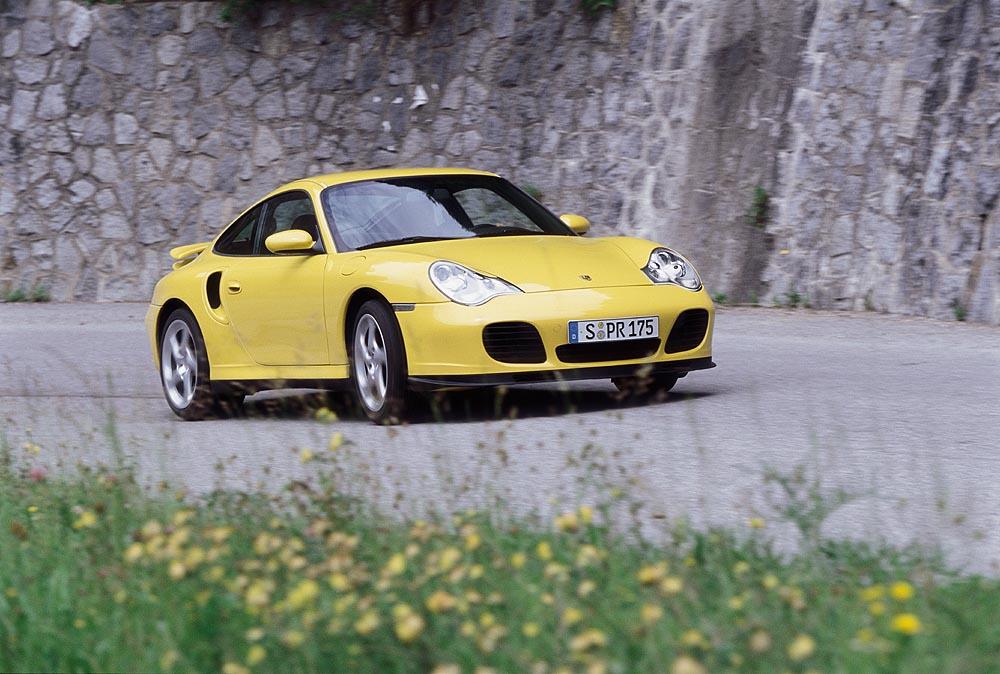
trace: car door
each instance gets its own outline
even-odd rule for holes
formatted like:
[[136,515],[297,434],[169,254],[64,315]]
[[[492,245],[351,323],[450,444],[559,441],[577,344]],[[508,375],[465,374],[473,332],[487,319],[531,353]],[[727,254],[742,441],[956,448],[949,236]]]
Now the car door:
[[[252,255],[238,258],[223,273],[221,285],[222,302],[236,335],[255,362],[264,365],[284,366],[329,364],[329,360],[324,311],[324,277],[327,258],[319,231],[312,198],[307,192],[296,190],[277,195],[263,203],[255,231]],[[274,254],[267,250],[264,243],[268,235],[290,229],[302,229],[310,233],[318,244],[315,251]]]

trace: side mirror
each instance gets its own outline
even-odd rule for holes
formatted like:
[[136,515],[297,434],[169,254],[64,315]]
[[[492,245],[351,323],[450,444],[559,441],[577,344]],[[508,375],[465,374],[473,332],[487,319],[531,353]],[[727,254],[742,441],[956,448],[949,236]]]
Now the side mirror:
[[296,252],[307,251],[312,249],[315,243],[310,234],[302,230],[296,229],[284,230],[286,231],[277,232],[267,237],[264,243],[266,248],[273,253]]
[[560,216],[560,220],[569,227],[572,231],[581,236],[585,235],[590,230],[590,223],[588,219],[580,215],[572,214],[564,214]]

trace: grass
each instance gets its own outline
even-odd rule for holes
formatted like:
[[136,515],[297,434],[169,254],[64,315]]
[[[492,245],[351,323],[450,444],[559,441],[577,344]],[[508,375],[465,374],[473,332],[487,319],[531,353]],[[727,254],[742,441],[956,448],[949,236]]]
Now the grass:
[[831,507],[801,475],[767,477],[787,495],[786,512],[810,538],[797,556],[779,556],[768,542],[766,521],[751,518],[743,530],[696,531],[679,524],[665,524],[658,543],[608,525],[632,506],[621,490],[565,511],[552,522],[475,511],[436,521],[386,519],[334,490],[350,448],[336,435],[327,449],[300,455],[317,468],[315,480],[295,482],[274,496],[222,491],[194,500],[163,485],[157,490],[140,488],[128,467],[82,469],[55,478],[38,464],[43,449],[32,443],[0,453],[0,671],[137,671],[242,673],[250,671],[453,672],[672,672],[986,672],[995,667],[1000,646],[1000,585],[994,580],[950,574],[930,554],[821,539],[818,524]]
[[22,286],[12,287],[3,294],[2,298],[4,302],[14,303],[19,302],[30,302],[37,303],[48,302],[52,299],[49,290],[46,286],[40,284],[36,284],[27,289]]
[[768,192],[762,186],[756,186],[753,191],[750,206],[747,211],[745,218],[748,225],[755,228],[761,229],[765,229],[767,224],[769,215],[770,199]]

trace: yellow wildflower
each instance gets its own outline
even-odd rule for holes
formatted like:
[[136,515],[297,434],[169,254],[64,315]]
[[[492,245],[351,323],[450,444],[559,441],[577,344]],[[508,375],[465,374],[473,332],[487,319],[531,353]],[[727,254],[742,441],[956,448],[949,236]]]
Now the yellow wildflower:
[[440,554],[439,561],[439,569],[441,572],[445,572],[449,570],[461,559],[462,555],[461,551],[454,547],[445,548]]
[[537,544],[536,551],[538,557],[543,560],[549,560],[552,558],[553,554],[551,546],[547,541],[542,541]]
[[590,525],[593,521],[593,517],[594,513],[592,508],[587,505],[582,505],[578,510],[579,515],[581,522],[585,525]]
[[663,610],[659,605],[653,604],[644,604],[640,611],[640,617],[643,624],[650,625],[658,621],[663,615]]
[[184,562],[187,567],[195,567],[202,563],[206,556],[203,548],[195,546],[188,549],[184,557]]
[[460,633],[467,638],[471,638],[476,632],[476,626],[474,622],[468,620],[464,622],[460,628]]
[[875,616],[879,616],[884,614],[886,610],[886,606],[884,602],[878,601],[874,601],[869,606],[869,610],[871,614]]
[[462,674],[462,670],[460,666],[456,664],[438,664],[431,672],[431,674]]
[[228,662],[223,665],[222,670],[223,674],[249,674],[249,670],[244,666],[234,662]]
[[35,505],[29,505],[26,509],[28,513],[34,513],[38,512],[38,507]]
[[261,640],[264,637],[265,633],[262,628],[256,627],[248,630],[245,634],[245,638],[249,641],[253,642]]
[[561,531],[573,533],[579,530],[579,521],[576,513],[572,512],[557,515],[554,522],[557,529]]
[[540,632],[540,628],[538,624],[534,622],[527,622],[522,627],[522,632],[525,637],[532,638],[536,637]]
[[168,572],[171,579],[174,580],[179,580],[187,574],[187,569],[183,563],[178,560],[174,560],[169,566]]
[[440,613],[450,611],[457,605],[457,601],[454,596],[442,590],[438,590],[429,596],[425,602],[427,609],[434,613]]
[[748,520],[748,524],[751,528],[756,529],[760,529],[764,528],[766,524],[764,519],[759,517],[755,517]]
[[335,413],[325,406],[320,408],[315,412],[314,417],[317,421],[328,423],[336,421],[338,417]]
[[464,539],[465,547],[468,551],[472,551],[476,549],[480,546],[481,542],[481,538],[478,532],[473,531],[466,535]]
[[680,593],[683,589],[683,581],[678,576],[668,576],[662,580],[659,587],[661,592],[666,595],[674,595]]
[[806,634],[800,634],[787,646],[787,653],[790,659],[794,661],[801,661],[807,659],[814,653],[816,646],[815,640],[810,636]]
[[668,567],[666,562],[661,562],[651,565],[647,565],[640,568],[636,575],[640,583],[644,585],[651,585],[656,583],[663,579],[667,572]]
[[922,625],[918,617],[911,613],[902,613],[894,616],[891,621],[890,626],[892,630],[907,635],[914,635],[918,633],[922,630]]
[[728,600],[728,605],[732,610],[737,611],[742,610],[746,600],[744,595],[735,595]]
[[251,646],[247,654],[246,661],[248,665],[253,666],[257,665],[265,659],[267,654],[265,649],[260,644],[256,644]]
[[885,593],[885,588],[881,585],[872,585],[872,586],[864,588],[860,591],[860,596],[863,601],[872,602],[881,599]]
[[305,640],[305,635],[301,632],[297,630],[288,630],[281,635],[281,641],[290,648],[298,648]]
[[591,628],[585,631],[572,638],[569,645],[572,652],[581,652],[596,648],[604,647],[607,643],[607,638],[605,634],[599,630]]
[[772,645],[772,639],[770,634],[766,630],[759,629],[752,633],[749,640],[749,647],[752,652],[757,653],[762,653],[768,651]]
[[86,627],[86,621],[81,618],[76,618],[73,623],[74,627],[81,630]]
[[142,544],[137,542],[131,544],[126,550],[124,554],[125,561],[129,563],[134,563],[141,558],[144,549]]
[[256,581],[247,588],[245,599],[248,606],[255,607],[262,607],[268,604],[270,600],[270,585],[262,581]]
[[588,579],[581,582],[577,589],[577,593],[579,597],[585,597],[591,593],[596,589],[596,583]]
[[733,573],[738,576],[743,575],[750,570],[750,565],[746,561],[740,560],[734,564],[733,569]]
[[522,568],[526,562],[526,556],[523,552],[518,552],[511,555],[510,559],[510,563],[513,568],[518,569]]
[[396,619],[395,632],[399,640],[405,643],[411,642],[423,631],[425,624],[424,619],[417,613],[411,611]]
[[80,514],[77,520],[72,525],[74,529],[92,528],[97,524],[97,517],[91,510],[83,510]]
[[300,452],[299,458],[301,463],[306,464],[310,462],[314,459],[314,453],[311,449],[303,448]]
[[171,649],[164,652],[159,659],[159,663],[161,670],[166,671],[172,670],[174,666],[179,659],[180,656],[176,650]]
[[497,623],[494,615],[488,612],[484,612],[480,617],[480,625],[485,628],[489,627]]
[[343,434],[338,431],[332,435],[328,444],[328,451],[333,452],[340,448],[344,442]]
[[320,588],[317,582],[311,579],[305,579],[298,584],[289,594],[287,598],[288,605],[294,609],[300,609],[313,602],[319,594]]
[[689,629],[681,635],[680,640],[683,645],[690,647],[698,647],[705,648],[708,646],[708,642],[705,636],[698,629]]
[[671,669],[671,674],[707,674],[707,669],[697,660],[689,656],[684,655],[676,659],[673,663]]
[[913,597],[914,593],[914,589],[912,585],[905,581],[899,581],[892,584],[890,591],[892,598],[898,601],[906,601]]
[[574,607],[567,607],[562,614],[562,623],[567,626],[572,625],[582,620],[583,616],[581,611]]
[[379,627],[380,623],[379,617],[375,611],[370,610],[362,614],[360,618],[355,622],[354,627],[357,632],[363,636],[369,634]]
[[406,567],[406,557],[401,553],[394,553],[386,565],[384,571],[387,576],[397,576],[403,573]]
[[762,580],[762,584],[765,589],[771,590],[777,587],[780,583],[778,577],[773,574],[766,574]]
[[483,565],[479,564],[475,564],[469,567],[468,574],[470,579],[477,579],[482,577],[485,571]]

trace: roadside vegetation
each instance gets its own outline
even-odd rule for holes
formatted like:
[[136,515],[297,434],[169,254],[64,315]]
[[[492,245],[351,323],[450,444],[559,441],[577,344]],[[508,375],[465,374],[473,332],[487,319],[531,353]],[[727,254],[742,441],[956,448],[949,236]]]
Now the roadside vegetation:
[[48,302],[52,299],[48,287],[40,284],[36,284],[28,288],[22,286],[12,287],[3,293],[0,298],[4,302],[14,303],[17,302],[31,302],[35,303]]
[[269,672],[273,671],[614,673],[803,672],[996,672],[1000,650],[1000,585],[996,580],[952,574],[927,553],[824,540],[819,534],[819,521],[846,496],[827,507],[801,476],[769,476],[789,497],[779,516],[790,518],[804,535],[799,554],[781,557],[768,542],[768,521],[751,517],[741,530],[696,531],[681,524],[665,524],[655,543],[623,523],[635,509],[624,490],[608,488],[602,496],[564,509],[551,521],[475,512],[433,520],[388,519],[335,490],[352,447],[336,433],[325,449],[301,449],[300,459],[316,468],[314,480],[294,482],[274,496],[222,491],[195,500],[166,486],[142,488],[122,458],[114,467],[81,468],[52,475],[44,465],[46,450],[33,443],[0,451],[0,671]]

